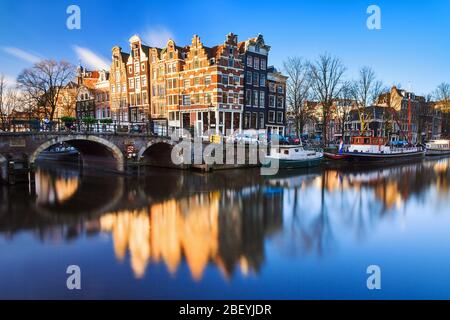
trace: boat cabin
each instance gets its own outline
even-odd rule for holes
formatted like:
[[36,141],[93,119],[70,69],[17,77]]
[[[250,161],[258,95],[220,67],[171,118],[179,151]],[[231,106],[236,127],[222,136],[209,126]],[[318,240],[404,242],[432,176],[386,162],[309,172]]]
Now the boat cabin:
[[426,146],[427,149],[440,150],[449,150],[450,148],[450,140],[434,140],[427,143]]
[[390,152],[390,148],[387,144],[387,139],[384,137],[375,137],[361,136],[351,137],[351,143],[347,150],[350,152],[354,152],[375,153],[379,153]]

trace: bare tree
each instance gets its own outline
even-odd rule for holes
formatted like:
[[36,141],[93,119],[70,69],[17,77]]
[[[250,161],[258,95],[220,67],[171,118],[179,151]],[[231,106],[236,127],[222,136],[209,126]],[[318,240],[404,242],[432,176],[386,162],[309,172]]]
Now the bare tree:
[[450,83],[441,83],[434,92],[433,95],[437,105],[442,113],[442,135],[445,137],[450,137]]
[[372,116],[370,112],[367,112],[366,108],[376,103],[377,99],[384,89],[383,85],[381,81],[376,80],[376,76],[374,71],[369,67],[362,67],[359,72],[359,78],[353,82],[352,89],[354,99],[358,102],[358,110],[361,126],[361,131],[364,132],[369,129],[368,127],[370,119]]
[[0,75],[0,126],[1,130],[6,130],[8,123],[8,119],[13,112],[18,108],[18,104],[19,100],[18,93],[15,87],[8,84],[6,79],[4,75]]
[[46,117],[52,121],[57,107],[61,92],[67,84],[75,76],[75,70],[74,66],[67,62],[63,61],[58,62],[53,60],[45,60],[35,64],[32,68],[26,69],[19,75],[17,80],[19,87],[23,94],[28,104],[39,117]]
[[309,62],[306,61],[299,57],[290,57],[284,63],[284,68],[288,78],[286,91],[287,95],[288,110],[293,114],[295,123],[296,133],[299,137],[303,132],[304,126],[310,115],[310,111],[307,104],[307,101],[311,93],[311,80],[309,72]]
[[342,85],[339,96],[339,100],[336,109],[336,115],[341,125],[341,134],[343,138],[345,135],[345,125],[352,109],[355,107],[355,100],[353,99],[352,88],[352,83],[349,81],[345,81]]
[[339,97],[340,91],[342,88],[341,81],[346,69],[339,58],[333,57],[327,53],[320,56],[316,62],[310,65],[310,70],[312,90],[317,101],[321,104],[322,108],[323,134],[323,143],[327,145],[327,134],[328,124],[331,108],[335,99]]

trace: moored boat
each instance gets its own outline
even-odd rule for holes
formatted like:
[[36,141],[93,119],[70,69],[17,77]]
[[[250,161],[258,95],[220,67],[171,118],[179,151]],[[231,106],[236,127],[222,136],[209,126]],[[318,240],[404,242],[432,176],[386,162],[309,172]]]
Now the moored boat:
[[349,145],[343,153],[347,157],[346,159],[357,161],[378,161],[401,160],[405,160],[421,158],[425,155],[425,149],[420,146],[395,147],[387,144],[387,139],[383,137],[373,137],[359,136],[357,137],[352,137],[350,147]]
[[450,153],[450,140],[433,140],[426,143],[426,155],[429,156],[434,156],[449,155]]
[[270,151],[270,155],[266,156],[265,164],[262,165],[268,167],[273,166],[273,161],[278,162],[278,167],[288,169],[303,168],[307,168],[317,166],[320,164],[323,158],[323,153],[318,151],[310,150],[305,150],[302,145],[278,145],[276,146],[272,146]]
[[328,159],[335,160],[345,160],[348,156],[344,154],[334,153],[332,153],[324,152],[324,157]]

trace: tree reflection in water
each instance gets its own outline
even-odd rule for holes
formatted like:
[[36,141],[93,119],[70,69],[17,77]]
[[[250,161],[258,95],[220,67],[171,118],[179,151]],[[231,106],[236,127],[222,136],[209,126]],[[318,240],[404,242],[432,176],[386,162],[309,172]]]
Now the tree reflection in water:
[[0,221],[0,233],[9,237],[20,231],[33,230],[43,242],[49,239],[53,241],[73,240],[82,234],[95,235],[102,233],[111,234],[115,256],[119,260],[126,260],[129,252],[130,265],[136,278],[144,278],[150,263],[163,263],[170,274],[175,274],[185,262],[193,279],[200,282],[208,265],[218,268],[226,279],[231,278],[236,271],[245,276],[260,272],[266,260],[265,249],[268,240],[273,241],[281,253],[289,256],[306,255],[324,256],[335,252],[342,241],[362,241],[368,238],[382,221],[392,221],[408,214],[408,201],[413,198],[418,202],[425,202],[430,189],[445,200],[449,192],[449,159],[442,159],[374,169],[362,168],[333,169],[309,171],[289,171],[273,177],[260,177],[258,171],[224,171],[205,176],[186,172],[155,171],[137,181],[117,177],[79,174],[72,171],[39,170],[36,177],[36,198],[32,193],[25,197],[21,188],[1,188]]

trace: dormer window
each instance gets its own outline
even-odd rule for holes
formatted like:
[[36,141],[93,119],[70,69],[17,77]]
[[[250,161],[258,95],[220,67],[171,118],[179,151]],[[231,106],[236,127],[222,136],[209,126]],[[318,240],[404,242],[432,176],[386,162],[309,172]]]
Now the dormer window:
[[260,51],[260,47],[261,46],[257,45],[255,47],[255,52],[259,53]]

